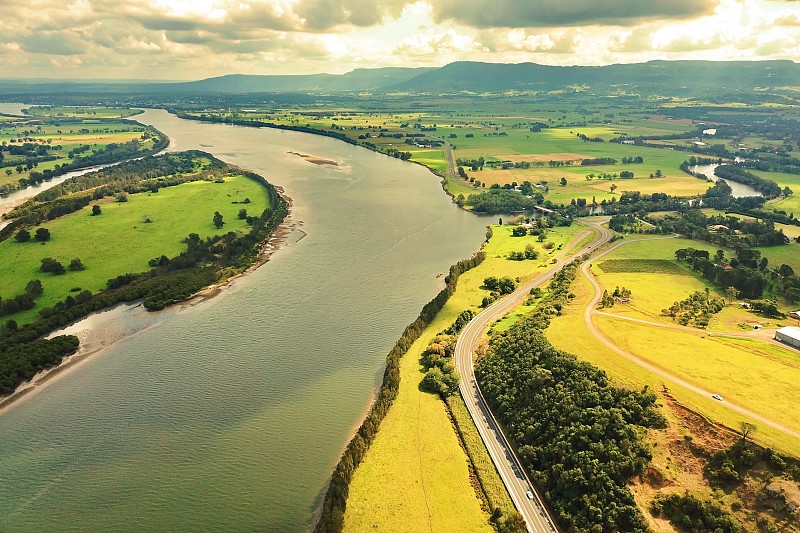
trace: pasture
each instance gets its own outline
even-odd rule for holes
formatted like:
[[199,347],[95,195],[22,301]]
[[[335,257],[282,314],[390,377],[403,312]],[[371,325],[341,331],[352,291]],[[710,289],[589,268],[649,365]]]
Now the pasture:
[[[246,207],[249,214],[258,215],[266,208],[267,196],[261,185],[243,176],[230,176],[222,183],[199,181],[161,189],[156,193],[142,193],[130,195],[125,203],[109,199],[100,203],[102,214],[91,217],[91,206],[42,224],[51,233],[51,239],[43,243],[33,240],[21,244],[13,238],[0,242],[0,255],[5,259],[0,264],[0,296],[11,297],[22,292],[27,282],[34,279],[40,279],[45,290],[33,309],[6,316],[23,324],[36,318],[39,309],[53,305],[78,289],[96,292],[105,288],[107,280],[123,274],[143,272],[149,269],[148,260],[162,256],[174,257],[187,247],[182,241],[190,233],[197,233],[202,238],[230,231],[241,231],[247,228],[246,221],[236,218],[240,208]],[[67,267],[72,259],[79,258],[86,268],[81,271],[69,271],[60,275],[40,272],[41,260],[47,257],[54,258]],[[216,210],[223,215],[224,227],[218,230],[211,220]],[[252,202],[245,206],[231,203],[249,198]]]

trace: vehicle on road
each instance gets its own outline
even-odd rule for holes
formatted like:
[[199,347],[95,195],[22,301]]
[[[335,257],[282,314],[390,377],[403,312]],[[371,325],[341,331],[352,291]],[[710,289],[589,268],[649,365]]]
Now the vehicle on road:
[[714,399],[719,401],[723,401],[723,397],[721,395],[717,394],[713,394],[712,397]]
[[533,500],[533,494],[530,490],[526,492],[526,496],[529,497],[527,498]]

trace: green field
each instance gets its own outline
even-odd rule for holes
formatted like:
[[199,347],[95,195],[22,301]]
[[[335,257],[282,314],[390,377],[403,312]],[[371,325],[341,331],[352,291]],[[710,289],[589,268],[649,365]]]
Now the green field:
[[[157,137],[154,129],[141,125],[110,119],[81,119],[75,118],[59,119],[44,117],[19,119],[4,123],[0,129],[0,149],[4,156],[0,170],[0,185],[16,185],[21,178],[28,178],[32,172],[42,172],[46,170],[53,170],[56,166],[72,162],[73,158],[70,154],[72,150],[87,148],[78,155],[85,156],[102,149],[113,143],[120,144],[139,139],[142,149],[151,149],[154,145]],[[12,147],[25,144],[47,148],[46,154],[56,158],[49,161],[39,160],[22,155],[13,155],[10,151]],[[26,164],[32,160],[31,168]]]
[[[41,225],[50,231],[52,238],[43,244],[35,241],[20,244],[13,238],[0,242],[0,254],[4,259],[0,264],[0,296],[9,297],[22,292],[27,282],[33,279],[41,280],[45,292],[33,309],[6,316],[22,323],[35,319],[39,310],[60,301],[77,288],[94,292],[105,288],[108,279],[130,272],[134,273],[149,270],[148,261],[163,254],[172,258],[187,247],[182,241],[189,233],[196,233],[203,237],[230,231],[240,231],[248,226],[236,217],[242,205],[231,204],[249,197],[252,202],[246,206],[250,215],[258,215],[266,208],[267,196],[263,186],[243,176],[230,176],[222,183],[200,181],[160,189],[158,193],[141,193],[128,196],[128,202],[103,201],[101,215],[92,217],[90,207]],[[74,258],[79,257],[87,269],[60,275],[39,272],[41,258],[52,257],[66,266]],[[217,229],[211,219],[216,210],[222,214],[225,224],[222,229]]]
[[140,113],[142,111],[128,108],[93,107],[61,106],[30,106],[23,111],[28,115],[39,117],[63,117],[86,118],[101,118],[105,119],[118,118],[126,118]]
[[[559,245],[565,246],[585,229],[578,225],[550,230],[549,237],[554,244],[553,256],[548,252],[535,261],[511,261],[505,258],[510,251],[523,249],[530,242],[539,250],[544,251],[533,236],[511,237],[511,226],[495,226],[493,237],[484,249],[487,258],[481,265],[463,274],[459,279],[457,291],[401,361],[401,381],[399,394],[383,422],[376,438],[356,472],[350,485],[344,529],[349,533],[368,531],[493,531],[488,521],[489,516],[470,483],[467,457],[457,438],[443,402],[437,397],[419,390],[419,384],[423,376],[419,362],[422,352],[433,337],[452,323],[461,311],[470,307],[477,311],[482,298],[489,293],[481,287],[484,278],[491,275],[523,278],[535,274],[557,254]],[[465,430],[468,449],[482,478],[491,503],[508,512],[509,501],[485,450],[476,445],[473,425]],[[455,419],[462,425],[466,419],[457,398],[453,398]]]

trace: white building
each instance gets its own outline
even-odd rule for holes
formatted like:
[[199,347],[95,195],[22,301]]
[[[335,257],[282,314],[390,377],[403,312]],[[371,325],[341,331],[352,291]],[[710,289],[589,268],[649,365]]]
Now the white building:
[[782,342],[796,348],[800,348],[800,327],[787,326],[777,330],[775,334],[775,340]]

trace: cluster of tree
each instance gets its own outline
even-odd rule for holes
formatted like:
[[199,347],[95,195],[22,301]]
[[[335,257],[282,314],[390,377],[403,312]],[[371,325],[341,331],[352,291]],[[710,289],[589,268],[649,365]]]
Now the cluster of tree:
[[738,440],[728,449],[719,450],[712,454],[704,473],[713,486],[722,487],[728,487],[740,484],[744,480],[747,470],[754,466],[758,457],[755,448],[749,445],[745,437]]
[[[753,173],[749,172],[738,166],[730,165],[720,165],[715,168],[714,173],[719,177],[726,180],[744,184],[750,186],[761,193],[767,198],[775,198],[784,193],[778,184],[771,180],[763,178]],[[791,190],[789,188],[787,196],[791,194]]]
[[600,158],[592,158],[582,159],[580,164],[583,166],[612,165],[617,163],[619,161],[611,157],[602,157]]
[[400,380],[400,359],[432,321],[456,289],[457,281],[460,275],[482,263],[485,258],[483,252],[479,252],[469,259],[460,261],[451,267],[448,275],[445,280],[445,288],[432,300],[425,305],[416,320],[406,327],[401,337],[387,356],[386,367],[380,389],[370,411],[354,436],[348,444],[332,475],[322,503],[319,519],[314,528],[314,533],[340,533],[342,529],[350,482],[355,471],[375,437],[382,421],[392,404],[398,393]]
[[718,256],[711,260],[708,251],[689,248],[676,250],[675,255],[677,260],[689,263],[695,271],[702,273],[705,278],[721,288],[734,287],[742,297],[753,299],[760,298],[769,281],[762,271],[766,269],[766,257],[757,263],[755,268],[751,266],[760,256],[760,252],[745,247],[738,250],[739,257],[726,262],[724,258]]
[[782,229],[775,229],[775,223],[771,220],[762,221],[726,215],[717,215],[707,216],[698,209],[684,209],[682,213],[670,214],[663,217],[648,219],[655,227],[655,233],[678,233],[692,239],[710,243],[720,246],[734,249],[743,247],[780,246],[788,244],[791,240],[784,234]]
[[0,316],[10,315],[23,310],[33,309],[35,303],[35,299],[42,295],[44,291],[40,281],[37,279],[28,282],[23,292],[11,298],[4,299],[0,296]]
[[420,384],[421,390],[440,395],[442,398],[455,394],[458,390],[460,378],[454,367],[452,358],[457,337],[453,335],[437,335],[428,345],[422,355],[421,362],[426,372]]
[[529,198],[525,195],[517,191],[500,189],[491,189],[471,195],[466,200],[466,205],[470,206],[475,213],[498,214],[516,212],[533,209],[542,199],[540,195],[537,199]]
[[[562,528],[567,531],[628,532],[648,532],[647,524],[627,486],[633,477],[640,474],[651,459],[650,451],[642,438],[642,427],[663,427],[664,421],[655,408],[656,396],[646,390],[636,392],[612,386],[604,372],[549,344],[540,328],[547,327],[549,315],[557,312],[548,295],[532,314],[522,319],[508,331],[493,336],[489,352],[477,364],[476,373],[480,386],[493,411],[507,429],[509,437],[516,444],[523,466],[544,489],[544,495]],[[555,282],[568,287],[574,277],[575,265],[570,265],[570,271]]]
[[622,157],[621,162],[624,164],[641,164],[645,161],[644,160],[642,156],[624,156],[626,157]]
[[585,142],[606,142],[600,137],[589,137],[584,134],[578,132],[577,136]]
[[61,335],[48,340],[42,339],[22,344],[9,344],[5,342],[0,342],[0,394],[8,394],[13,392],[19,383],[30,379],[41,370],[59,364],[63,358],[76,352],[80,343],[77,337],[70,335]]
[[[708,289],[704,292],[696,291],[683,300],[677,301],[668,308],[661,311],[661,315],[670,317],[674,320],[685,326],[692,324],[697,327],[702,328],[707,327],[710,321],[711,315],[718,313],[725,307],[725,300],[722,298],[712,298]],[[736,293],[733,293],[734,298]]]
[[527,244],[524,251],[513,251],[508,254],[508,259],[517,261],[528,260],[534,260],[539,257],[539,253],[537,252],[532,244]]
[[513,293],[517,285],[516,281],[508,277],[498,278],[494,276],[489,276],[484,279],[483,287],[490,292],[489,296],[484,297],[481,306],[486,307],[495,301],[503,295],[509,294]]
[[463,159],[459,158],[457,161],[458,166],[466,167],[470,167],[474,171],[482,170],[485,164],[485,160],[482,156],[477,159]]
[[667,494],[660,494],[655,497],[650,506],[650,511],[653,516],[665,518],[679,530],[688,533],[745,533],[746,529],[736,522],[730,514],[714,502],[701,500],[688,492],[682,495],[677,493]]
[[[48,229],[43,227],[35,229],[34,237],[36,241],[41,242],[45,242],[51,239],[51,235]],[[29,242],[31,239],[31,235],[29,230],[23,228],[18,231],[15,236],[15,241],[22,243]]]
[[601,308],[609,308],[613,307],[617,300],[626,300],[630,298],[632,291],[624,287],[616,286],[613,292],[609,294],[608,290],[604,290],[600,303]]

